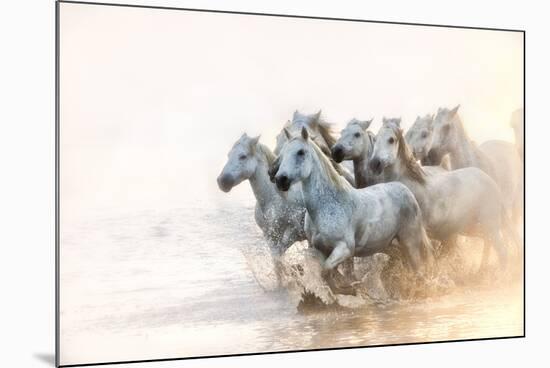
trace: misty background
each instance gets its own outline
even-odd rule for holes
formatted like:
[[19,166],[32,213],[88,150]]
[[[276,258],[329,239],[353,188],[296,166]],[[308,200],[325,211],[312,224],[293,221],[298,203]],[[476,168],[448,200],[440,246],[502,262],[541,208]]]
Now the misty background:
[[307,114],[322,109],[324,118],[340,129],[350,118],[375,119],[371,129],[376,132],[383,116],[402,116],[404,128],[409,127],[417,116],[436,112],[438,107],[461,105],[460,112],[471,137],[478,142],[494,138],[514,141],[509,122],[511,111],[523,105],[523,37],[521,33],[286,18],[64,4],[61,8],[60,39],[61,208],[63,221],[88,215],[98,210],[130,212],[139,209],[176,208],[190,206],[220,206],[255,203],[247,183],[233,189],[230,194],[219,192],[215,179],[225,162],[227,152],[243,132],[260,136],[263,143],[273,148],[277,133],[296,108]]

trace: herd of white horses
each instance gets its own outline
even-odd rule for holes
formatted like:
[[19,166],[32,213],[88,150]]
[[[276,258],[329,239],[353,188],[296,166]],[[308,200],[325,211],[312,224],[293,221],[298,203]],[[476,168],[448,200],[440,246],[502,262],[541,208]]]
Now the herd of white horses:
[[437,264],[437,260],[456,246],[457,236],[482,238],[484,244],[480,269],[487,266],[491,249],[495,250],[502,268],[507,268],[509,249],[522,250],[518,229],[523,217],[523,110],[519,109],[512,114],[511,125],[515,132],[516,144],[499,140],[491,140],[478,145],[469,138],[456,105],[453,109],[439,108],[436,114],[419,117],[404,135],[400,118],[383,119],[382,125],[376,134],[368,130],[372,120],[362,121],[352,118],[337,139],[333,134],[331,125],[322,120],[320,112],[308,115],[296,111],[279,133],[274,150],[261,143],[259,137],[250,137],[245,133],[235,143],[229,153],[227,162],[217,180],[219,188],[225,192],[248,179],[256,199],[255,220],[269,244],[277,266],[285,251],[296,242],[305,240],[322,255],[322,270],[325,279],[335,293],[349,293],[353,283],[353,257],[367,257],[387,250],[391,246],[398,246],[405,262],[412,270],[422,277]]

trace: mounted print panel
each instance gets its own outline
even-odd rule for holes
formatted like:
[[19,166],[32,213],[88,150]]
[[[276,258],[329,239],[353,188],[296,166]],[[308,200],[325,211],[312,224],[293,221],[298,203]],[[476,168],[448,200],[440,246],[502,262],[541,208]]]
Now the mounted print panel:
[[57,363],[64,366],[97,363],[173,359],[524,336],[523,144],[524,112],[524,31],[515,31],[158,8],[62,2],[57,3],[57,176],[58,180],[57,253]]

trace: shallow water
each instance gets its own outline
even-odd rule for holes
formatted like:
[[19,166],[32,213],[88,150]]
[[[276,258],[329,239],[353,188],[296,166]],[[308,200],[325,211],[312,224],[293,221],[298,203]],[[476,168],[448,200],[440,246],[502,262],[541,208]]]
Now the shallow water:
[[[355,297],[341,298],[341,304],[353,307],[310,308],[305,311],[299,307],[300,289],[290,287],[276,288],[270,259],[260,232],[253,221],[253,207],[195,208],[136,212],[131,215],[103,215],[87,221],[61,222],[61,363],[66,364],[165,358],[387,344],[521,335],[523,331],[522,283],[520,277],[503,277],[494,272],[479,282],[459,282],[430,297],[377,300]],[[289,254],[301,254],[301,247],[295,247]]]

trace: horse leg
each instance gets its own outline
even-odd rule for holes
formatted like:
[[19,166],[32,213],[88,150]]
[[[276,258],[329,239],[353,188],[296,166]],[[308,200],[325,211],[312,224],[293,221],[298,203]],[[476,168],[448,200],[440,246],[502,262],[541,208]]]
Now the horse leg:
[[495,229],[488,238],[484,238],[484,247],[479,272],[482,272],[483,269],[487,267],[489,259],[490,252],[490,248],[493,247],[497,253],[501,269],[504,270],[507,268],[507,251],[505,247],[505,243],[503,238],[499,230]]
[[421,253],[419,248],[415,241],[411,239],[403,239],[399,238],[400,242],[406,258],[408,262],[406,262],[410,269],[416,273],[420,273],[421,259]]
[[353,257],[348,258],[348,259],[341,263],[343,273],[344,277],[352,282],[352,283],[356,281],[354,271],[354,262]]
[[282,257],[281,245],[279,244],[275,244],[275,245],[270,247],[270,252],[274,268],[275,276],[277,285],[280,286],[283,278],[283,274]]
[[348,284],[347,286],[338,275],[337,266],[349,259],[353,256],[353,252],[345,241],[341,241],[336,244],[329,256],[325,261],[323,265],[323,273],[327,276],[326,279],[328,284],[335,294],[355,295],[355,290]]
[[457,235],[452,235],[441,241],[440,250],[437,258],[441,258],[446,257],[451,255],[456,251],[457,245]]
[[272,249],[272,256],[274,263],[277,282],[280,285],[284,275],[284,270],[282,262],[282,258],[287,249],[291,246],[298,240],[297,235],[295,230],[292,226],[288,226],[284,231],[275,249]]

